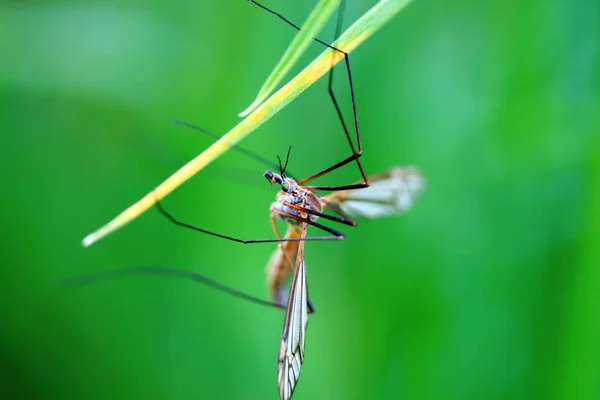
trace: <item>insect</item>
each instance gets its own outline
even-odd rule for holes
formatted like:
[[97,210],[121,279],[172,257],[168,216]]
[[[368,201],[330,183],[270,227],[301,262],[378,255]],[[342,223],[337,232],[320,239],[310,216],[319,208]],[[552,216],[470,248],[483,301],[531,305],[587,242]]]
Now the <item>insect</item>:
[[[286,300],[285,283],[290,271],[294,271],[288,298],[278,360],[278,382],[280,399],[290,399],[298,381],[304,357],[306,330],[308,322],[308,313],[314,311],[308,296],[304,253],[306,242],[312,240],[338,240],[346,238],[344,234],[318,222],[320,218],[352,226],[357,224],[348,214],[371,217],[385,216],[408,209],[424,184],[423,176],[414,168],[403,169],[395,168],[374,178],[372,187],[360,161],[362,149],[353,82],[348,54],[320,40],[314,39],[325,46],[343,54],[348,75],[357,143],[355,147],[333,90],[333,69],[329,72],[328,91],[351,149],[352,155],[298,182],[284,174],[289,160],[289,151],[284,165],[280,167],[280,174],[267,170],[264,175],[269,181],[282,186],[276,200],[271,206],[271,223],[277,239],[244,240],[212,232],[180,222],[174,218],[158,203],[159,210],[174,223],[211,235],[241,243],[279,242],[279,246],[267,264],[267,284],[275,304],[281,307]],[[352,162],[356,162],[363,180],[353,184],[333,186],[309,186],[305,184]],[[278,17],[296,29],[300,28],[279,14],[255,1],[249,1]],[[307,229],[309,225],[320,229],[332,236],[307,236]],[[286,234],[282,239],[276,222],[277,217],[289,224]],[[335,37],[339,36],[344,9],[340,7]],[[330,195],[321,197],[313,192],[322,190],[333,191]],[[335,215],[323,213],[324,208],[331,210]],[[248,155],[247,151],[237,146],[238,150]]]
[[[280,167],[279,174],[268,170],[263,175],[268,181],[281,186],[274,203],[270,205],[271,221],[276,238],[272,239],[257,239],[245,240],[205,230],[180,221],[171,215],[161,204],[157,203],[158,210],[172,222],[181,226],[222,238],[245,244],[256,243],[279,242],[278,246],[267,265],[267,283],[273,299],[272,303],[235,291],[235,295],[260,303],[282,307],[286,300],[285,283],[290,272],[294,272],[287,299],[287,305],[278,361],[278,384],[281,399],[290,399],[297,383],[304,358],[305,340],[309,313],[314,311],[308,295],[305,260],[305,245],[307,241],[322,240],[340,240],[345,238],[344,234],[330,227],[317,222],[320,218],[351,226],[357,225],[352,216],[374,219],[408,211],[425,186],[425,180],[420,171],[414,167],[396,167],[370,178],[370,186],[359,189],[343,189],[321,197],[312,191],[313,187],[301,185],[305,180],[297,181],[287,176],[285,172],[289,158],[289,151],[285,165]],[[313,226],[331,235],[329,236],[307,236],[307,226]],[[282,239],[275,219],[280,219],[288,223],[288,230]],[[209,283],[212,286],[231,293],[232,289]],[[206,283],[206,278],[200,275],[192,279]],[[324,210],[331,210],[335,215],[325,213]],[[240,148],[244,153],[248,151]]]
[[[166,268],[144,267],[132,269],[120,273],[148,273],[187,277],[245,299],[286,309],[278,361],[278,382],[280,399],[286,400],[291,398],[297,385],[305,353],[305,343],[308,314],[314,311],[308,295],[305,258],[305,249],[307,241],[324,240],[340,240],[345,238],[344,234],[322,223],[322,220],[353,226],[357,225],[353,217],[377,218],[408,210],[424,186],[424,179],[421,173],[414,167],[401,168],[397,167],[369,178],[365,172],[360,160],[363,154],[354,89],[348,54],[316,38],[319,43],[335,51],[343,53],[348,77],[352,104],[354,128],[356,135],[356,146],[353,141],[333,91],[333,69],[329,74],[328,91],[350,147],[352,154],[338,162],[298,182],[286,174],[290,154],[289,150],[284,164],[279,160],[279,172],[268,170],[263,174],[269,182],[279,185],[281,189],[271,207],[271,221],[276,238],[245,240],[200,228],[180,221],[166,211],[160,202],[155,203],[158,211],[174,224],[220,238],[240,243],[279,243],[277,248],[267,264],[267,282],[273,302],[265,301],[238,291],[211,280],[199,274]],[[307,185],[312,181],[353,162],[358,166],[362,180],[351,184],[319,186]],[[263,9],[277,16],[296,29],[300,28],[275,12],[254,1],[249,0]],[[289,224],[285,236],[281,236],[277,223],[278,218]],[[329,235],[308,236],[309,225],[319,229]],[[236,145],[233,148],[255,159],[265,160]],[[343,10],[339,10],[336,37],[339,35]],[[289,291],[285,287],[290,274],[293,274]],[[206,131],[188,124],[177,122],[211,135]],[[317,191],[331,191],[329,195],[319,196]]]
[[[287,301],[287,306],[278,362],[278,384],[281,399],[290,399],[297,383],[304,358],[305,341],[308,318],[307,309],[310,305],[308,295],[304,252],[308,225],[313,225],[334,235],[330,237],[313,237],[312,240],[325,239],[344,239],[343,234],[316,222],[319,217],[355,226],[356,222],[347,213],[372,218],[389,215],[409,209],[424,186],[424,178],[416,168],[394,168],[371,179],[371,187],[355,190],[341,190],[324,197],[317,195],[291,178],[285,176],[285,166],[280,175],[267,170],[264,175],[270,181],[281,185],[282,190],[278,193],[276,202],[271,204],[271,218],[277,216],[290,224],[285,237],[286,242],[281,243],[267,266],[268,284],[277,303],[283,302],[283,284],[289,271],[293,270],[294,274]],[[322,213],[326,207],[340,216],[338,217]],[[292,268],[292,259],[296,252],[296,267]],[[280,237],[277,225],[273,223],[276,236]]]
[[[181,277],[199,282],[240,298],[260,304],[286,309],[278,361],[278,384],[280,399],[290,399],[298,382],[301,366],[304,360],[306,331],[309,313],[313,312],[314,308],[308,297],[305,258],[305,243],[312,240],[340,240],[346,238],[343,233],[317,222],[320,218],[351,226],[358,225],[351,217],[358,217],[371,219],[389,216],[409,210],[425,186],[425,179],[416,167],[394,167],[369,179],[370,186],[360,189],[343,189],[321,197],[312,191],[309,186],[305,186],[285,174],[289,152],[285,165],[277,173],[267,170],[263,175],[270,182],[280,185],[281,189],[270,207],[272,225],[277,238],[244,240],[205,230],[178,220],[164,208],[160,201],[156,205],[158,211],[174,224],[197,231],[241,243],[266,243],[279,242],[278,246],[267,264],[267,282],[273,301],[264,300],[224,285],[198,273],[170,268],[145,266],[98,273],[67,279],[62,283],[71,284],[90,283],[129,274],[148,274]],[[330,234],[330,236],[307,236],[308,226],[313,226]],[[282,239],[276,223],[277,218],[287,222],[288,230]],[[287,298],[285,284],[291,271],[293,275]],[[255,159],[261,158],[238,146],[237,150]],[[326,214],[323,210],[329,210],[338,215]],[[189,126],[206,133],[200,128]]]

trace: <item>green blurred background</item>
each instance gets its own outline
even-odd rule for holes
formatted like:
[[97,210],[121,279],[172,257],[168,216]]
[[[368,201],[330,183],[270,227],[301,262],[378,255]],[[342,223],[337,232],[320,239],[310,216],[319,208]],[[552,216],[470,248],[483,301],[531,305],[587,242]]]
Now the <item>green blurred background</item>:
[[[307,244],[308,279],[317,313],[310,318],[305,362],[295,399],[600,399],[600,227],[599,58],[599,4],[596,0],[454,1],[417,0],[353,53],[352,60],[367,169],[372,174],[394,165],[415,164],[428,174],[429,188],[412,212],[400,217],[363,223],[356,229],[344,229],[346,242]],[[0,398],[115,399],[277,399],[276,371],[283,312],[247,303],[186,280],[138,276],[78,287],[57,287],[57,278],[140,265],[163,265],[196,271],[265,298],[264,269],[274,245],[243,246],[174,227],[153,210],[87,250],[79,245],[83,236],[108,221],[209,145],[211,139],[169,122],[178,118],[222,134],[234,126],[295,33],[282,22],[243,0],[174,2],[111,0],[102,2],[10,1],[0,2],[0,164],[2,172],[0,302]],[[263,179],[264,166],[230,151],[167,198],[163,204],[179,218],[202,227],[246,238],[271,237],[267,209],[276,192]],[[290,168],[298,177],[310,174],[350,154],[322,80],[241,144],[271,160],[293,146]],[[269,5],[300,24],[316,2],[265,1]],[[345,72],[338,67],[336,90],[348,118],[351,114]],[[347,6],[345,28],[376,2],[353,0]],[[353,167],[331,177],[328,183],[354,181],[359,177]],[[302,67],[323,50],[316,43],[302,61]],[[332,21],[320,37],[331,38]]]

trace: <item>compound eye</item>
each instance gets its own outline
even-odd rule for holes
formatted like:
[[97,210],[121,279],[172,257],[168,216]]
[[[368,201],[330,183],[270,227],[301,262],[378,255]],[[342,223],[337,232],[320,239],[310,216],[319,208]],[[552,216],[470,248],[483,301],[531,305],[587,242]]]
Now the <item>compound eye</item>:
[[286,181],[284,181],[281,185],[283,191],[286,192],[289,190],[289,186],[290,186],[288,182]]

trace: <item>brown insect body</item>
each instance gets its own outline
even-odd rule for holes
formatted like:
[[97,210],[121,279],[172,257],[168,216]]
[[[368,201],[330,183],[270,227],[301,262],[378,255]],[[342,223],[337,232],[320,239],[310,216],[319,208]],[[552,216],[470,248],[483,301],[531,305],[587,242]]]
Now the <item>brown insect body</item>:
[[[303,220],[308,219],[314,223],[319,217],[302,210],[306,210],[321,213],[324,205],[322,198],[310,190],[298,185],[294,179],[268,171],[263,175],[272,182],[282,185],[282,190],[277,193],[275,202],[271,203],[271,218],[278,218],[290,224],[284,237],[288,239],[292,238],[296,239],[301,237]],[[285,241],[278,244],[278,248],[271,257],[267,265],[267,282],[272,298],[279,304],[285,304],[286,300],[285,282],[290,271],[294,270],[294,262],[299,245],[299,241]]]

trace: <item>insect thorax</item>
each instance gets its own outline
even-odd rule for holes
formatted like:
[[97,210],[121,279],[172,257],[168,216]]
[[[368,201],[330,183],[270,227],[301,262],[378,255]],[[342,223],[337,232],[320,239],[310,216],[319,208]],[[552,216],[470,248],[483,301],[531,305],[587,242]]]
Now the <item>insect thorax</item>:
[[[271,209],[297,216],[304,219],[308,218],[313,222],[317,220],[318,216],[287,206],[285,203],[293,204],[304,209],[320,213],[322,210],[321,203],[318,196],[306,189],[300,189],[293,193],[287,193],[280,191],[277,196],[277,201],[271,204]],[[292,224],[300,224],[301,222],[294,218],[278,215],[280,219]]]

